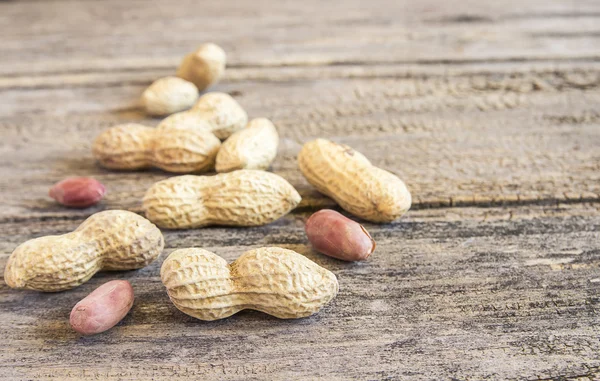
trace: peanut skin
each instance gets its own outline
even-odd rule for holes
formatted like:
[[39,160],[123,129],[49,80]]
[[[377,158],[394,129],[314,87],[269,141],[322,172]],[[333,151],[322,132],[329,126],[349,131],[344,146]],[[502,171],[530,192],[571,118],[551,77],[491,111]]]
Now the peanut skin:
[[93,205],[99,202],[104,196],[106,192],[106,188],[98,181],[92,178],[86,177],[70,177],[59,182],[52,186],[49,191],[49,196],[54,199],[59,203],[66,206],[76,208],[85,208]]
[[322,253],[335,258],[347,261],[359,261],[366,260],[373,252],[376,246],[375,242],[363,226],[333,210],[326,209],[315,213],[306,222],[305,229],[308,239],[316,250]]
[[133,304],[134,298],[133,288],[129,282],[124,280],[114,280],[103,284],[74,306],[70,315],[70,325],[76,331],[84,335],[91,335],[103,332],[113,327],[125,317],[130,310]]

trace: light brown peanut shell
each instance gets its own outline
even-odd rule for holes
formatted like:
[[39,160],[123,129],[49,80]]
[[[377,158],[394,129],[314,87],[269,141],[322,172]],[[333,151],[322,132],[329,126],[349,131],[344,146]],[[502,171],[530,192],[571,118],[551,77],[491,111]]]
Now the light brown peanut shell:
[[266,170],[269,166],[276,156],[279,142],[279,137],[276,129],[272,122],[265,118],[257,118],[250,121],[246,127],[230,136],[222,145],[217,155],[216,162],[216,172],[228,172],[240,169],[253,169]]
[[146,192],[143,201],[143,207],[147,218],[163,228],[176,229],[196,228],[211,225],[244,226],[258,226],[272,222],[286,214],[299,204],[301,197],[291,184],[281,177],[269,172],[254,170],[239,170],[234,172],[209,176],[196,176],[190,175],[173,177],[156,183]]
[[284,319],[290,319],[306,317],[316,313],[336,296],[339,288],[337,280],[334,274],[294,251],[275,247],[268,247],[247,251],[230,265],[222,258],[206,250],[195,248],[175,250],[164,262],[161,269],[161,280],[166,287],[170,299],[179,310],[198,319],[210,321],[225,318],[245,309],[254,309]]
[[103,270],[130,270],[144,267],[155,260],[160,254],[164,246],[163,236],[157,227],[144,218],[132,212],[120,210],[111,210],[94,214],[82,223],[75,231],[63,235],[42,237],[30,240],[17,247],[8,259],[4,274],[4,280],[11,288],[36,290],[50,292],[62,291],[76,287],[86,282],[97,272]]
[[195,84],[200,91],[202,91],[218,82],[225,70],[226,60],[226,52],[220,47],[213,43],[205,43],[198,47],[196,51],[185,56],[177,71],[177,76]]
[[344,209],[354,215],[373,222],[390,222],[400,217],[410,209],[411,203],[411,195],[403,181],[399,179],[396,175],[372,165],[367,158],[350,147],[323,139],[318,139],[304,144],[298,158],[299,167],[306,179],[322,193],[332,198]]
[[149,115],[160,116],[168,115],[188,109],[193,106],[198,99],[199,95],[197,87],[192,83],[177,77],[165,77],[157,80],[150,85],[142,94],[141,101],[144,108]]
[[201,114],[194,112],[186,111],[184,112],[180,112],[169,116],[159,123],[157,127],[158,130],[185,130],[187,131],[196,130],[212,132],[212,125],[207,122],[202,116]]
[[221,145],[220,141],[212,133],[198,129],[194,130],[178,129],[156,129],[137,124],[124,124],[109,129],[100,134],[93,143],[93,155],[102,166],[110,169],[127,170],[141,169],[155,167],[171,172],[183,173],[207,171],[213,168],[216,156]]
[[230,135],[244,128],[248,121],[248,117],[246,111],[240,106],[236,100],[226,93],[214,92],[210,92],[202,96],[189,112],[198,113],[211,126],[211,130],[219,139],[223,140],[227,139]]

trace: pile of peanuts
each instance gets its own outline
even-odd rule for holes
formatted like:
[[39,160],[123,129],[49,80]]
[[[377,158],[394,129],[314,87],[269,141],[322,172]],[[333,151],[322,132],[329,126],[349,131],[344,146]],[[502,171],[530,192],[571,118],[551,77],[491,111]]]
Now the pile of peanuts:
[[[232,226],[259,226],[273,222],[296,208],[302,199],[295,188],[282,177],[267,171],[277,154],[279,142],[277,127],[267,118],[248,119],[246,111],[228,94],[216,92],[200,93],[218,81],[225,71],[226,53],[218,46],[209,42],[184,58],[175,76],[158,79],[143,92],[141,102],[148,115],[167,116],[156,128],[131,123],[115,126],[101,133],[93,143],[93,155],[100,165],[111,170],[137,170],[153,167],[169,172],[185,174],[157,182],[148,189],[142,201],[145,217],[125,210],[109,210],[93,214],[74,231],[63,235],[36,238],[19,245],[9,257],[3,278],[11,288],[55,292],[76,288],[101,270],[130,270],[145,267],[159,257],[165,247],[161,229],[192,229],[211,225]],[[313,315],[337,295],[339,287],[335,274],[294,251],[276,247],[266,247],[247,251],[231,264],[215,254],[200,248],[177,249],[162,264],[160,275],[171,301],[182,312],[202,320],[213,320],[228,317],[243,309],[254,309],[281,318],[299,318]],[[370,222],[383,223],[394,221],[408,211],[411,205],[411,195],[403,182],[395,175],[372,165],[366,157],[348,146],[317,138],[304,144],[298,156],[298,166],[308,182],[350,214]],[[333,210],[324,209],[313,214],[305,223],[306,236],[316,251],[344,261],[365,261],[375,250],[375,241],[362,225]],[[85,335],[100,333],[116,325],[131,309],[134,299],[133,288],[127,280],[115,280],[102,285],[74,306],[70,318],[72,328]],[[99,203],[107,189],[93,178],[75,177],[58,182],[50,190],[49,195],[64,206],[84,208]],[[214,170],[219,174],[211,176],[189,175]]]

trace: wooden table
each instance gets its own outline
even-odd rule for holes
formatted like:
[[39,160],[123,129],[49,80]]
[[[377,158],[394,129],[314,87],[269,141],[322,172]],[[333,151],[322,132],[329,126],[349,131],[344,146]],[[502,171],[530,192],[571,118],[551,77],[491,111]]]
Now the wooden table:
[[[104,170],[95,164],[90,149],[93,138],[103,129],[122,122],[159,123],[143,115],[138,103],[139,95],[152,80],[173,73],[182,56],[204,41],[214,41],[225,48],[230,62],[223,82],[212,89],[231,93],[253,117],[264,116],[273,119],[281,136],[280,152],[271,170],[289,180],[304,197],[298,210],[268,226],[242,229],[220,227],[183,231],[165,231],[166,249],[161,259],[139,271],[100,274],[72,291],[52,294],[12,290],[0,283],[0,379],[205,379],[389,379],[466,379],[581,380],[600,379],[600,3],[596,0],[401,1],[176,1],[24,1],[0,2],[0,269],[16,246],[33,237],[70,232],[92,213],[107,209],[141,210],[141,197],[151,184],[170,175],[159,171],[120,173]],[[201,322],[181,313],[170,302],[158,276],[161,262],[174,248],[203,247],[232,261],[247,249],[271,245],[294,249],[334,272],[340,281],[340,295],[314,317],[298,320],[281,320],[250,310],[221,321]],[[386,225],[365,224],[379,246],[366,263],[343,263],[310,250],[302,224],[313,211],[335,205],[312,188],[297,170],[296,156],[303,142],[320,136],[351,145],[376,163],[404,178],[414,196],[413,208],[402,220]],[[116,328],[94,337],[81,337],[69,328],[68,318],[72,305],[105,281],[126,278],[133,284],[137,298],[131,312]],[[110,190],[102,204],[85,210],[63,209],[46,196],[49,186],[72,174],[94,176]]]

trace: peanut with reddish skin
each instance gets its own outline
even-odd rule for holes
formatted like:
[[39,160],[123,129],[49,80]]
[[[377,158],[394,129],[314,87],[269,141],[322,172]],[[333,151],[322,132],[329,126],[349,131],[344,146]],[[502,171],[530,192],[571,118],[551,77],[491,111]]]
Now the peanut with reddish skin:
[[359,261],[367,259],[373,252],[376,246],[375,242],[363,226],[335,211],[325,209],[315,213],[306,221],[305,229],[308,239],[316,250],[322,253],[335,258],[347,261]]
[[71,177],[61,181],[52,186],[49,191],[49,196],[61,204],[66,206],[78,208],[85,208],[98,203],[103,198],[106,193],[106,189],[103,184],[93,178],[85,177]]
[[103,332],[113,327],[125,317],[133,305],[134,297],[133,289],[130,283],[124,280],[114,280],[103,284],[75,305],[70,314],[70,325],[76,331],[84,335],[91,335]]

